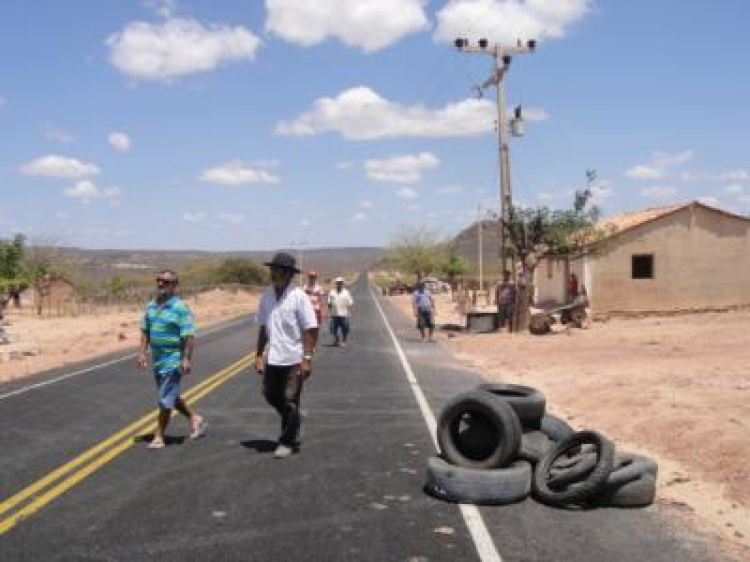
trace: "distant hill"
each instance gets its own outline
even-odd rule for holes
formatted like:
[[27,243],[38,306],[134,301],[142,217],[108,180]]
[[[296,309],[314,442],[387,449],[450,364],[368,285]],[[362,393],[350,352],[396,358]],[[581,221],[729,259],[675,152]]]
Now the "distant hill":
[[[486,220],[481,222],[482,234],[482,247],[483,275],[486,281],[492,278],[497,279],[500,274],[500,240],[498,222]],[[468,276],[478,276],[479,266],[479,222],[475,222],[457,234],[453,239],[457,253],[469,263],[470,268]]]
[[[213,252],[206,251],[148,250],[121,250],[61,248],[61,253],[79,273],[94,281],[105,280],[116,275],[127,276],[154,273],[161,269],[173,269],[179,272],[180,268],[189,262],[197,260],[235,258],[248,258],[260,263],[270,260],[275,251]],[[319,270],[324,278],[334,277],[348,271],[359,271],[371,268],[385,257],[386,250],[380,248],[362,247],[336,248],[305,249],[300,253],[296,250],[284,250],[301,259],[301,268],[305,270],[312,268]]]

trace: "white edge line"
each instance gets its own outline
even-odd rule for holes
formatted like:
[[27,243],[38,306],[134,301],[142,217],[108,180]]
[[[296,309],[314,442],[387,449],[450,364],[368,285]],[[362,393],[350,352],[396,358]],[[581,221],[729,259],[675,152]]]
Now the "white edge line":
[[[34,384],[0,395],[0,400],[12,397],[29,391],[38,388],[46,386],[77,376],[102,368],[110,366],[135,357],[137,353],[131,353],[112,360],[98,364],[42,382]],[[199,333],[197,337],[202,337],[235,325],[240,323],[247,319],[242,319],[219,326]]]
[[[370,289],[371,294],[386,327],[390,335],[422,414],[428,428],[436,450],[439,449],[436,435],[437,425],[434,415],[414,374],[403,350],[390,326],[383,310],[374,292]],[[490,535],[479,510],[476,506],[467,504],[459,504],[462,515],[476,547],[481,562],[503,562]]]

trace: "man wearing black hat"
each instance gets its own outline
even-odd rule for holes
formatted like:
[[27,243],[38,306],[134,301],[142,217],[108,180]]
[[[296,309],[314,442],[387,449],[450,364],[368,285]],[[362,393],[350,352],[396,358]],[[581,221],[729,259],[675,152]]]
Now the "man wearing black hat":
[[298,441],[300,425],[299,403],[303,382],[310,376],[312,369],[312,356],[317,343],[318,324],[312,304],[304,291],[291,282],[296,273],[300,273],[293,256],[279,251],[266,265],[270,267],[271,286],[266,289],[261,297],[257,319],[259,326],[255,364],[256,371],[263,376],[263,392],[268,403],[275,408],[281,417],[282,427],[274,455],[277,459],[291,456]]

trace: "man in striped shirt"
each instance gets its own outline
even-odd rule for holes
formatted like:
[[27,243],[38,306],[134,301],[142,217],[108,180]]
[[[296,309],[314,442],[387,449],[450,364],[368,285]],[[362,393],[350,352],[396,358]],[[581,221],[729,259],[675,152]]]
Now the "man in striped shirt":
[[148,448],[159,449],[165,447],[165,432],[174,407],[189,420],[191,425],[191,438],[195,439],[205,434],[207,425],[202,416],[192,411],[180,396],[180,388],[181,376],[191,373],[195,330],[191,310],[175,293],[178,283],[177,274],[170,270],[162,270],[157,277],[157,297],[149,303],[143,318],[141,328],[141,338],[138,360],[139,365],[144,369],[148,367],[149,361],[147,353],[150,346],[152,368],[159,395],[158,405],[159,411],[156,430]]

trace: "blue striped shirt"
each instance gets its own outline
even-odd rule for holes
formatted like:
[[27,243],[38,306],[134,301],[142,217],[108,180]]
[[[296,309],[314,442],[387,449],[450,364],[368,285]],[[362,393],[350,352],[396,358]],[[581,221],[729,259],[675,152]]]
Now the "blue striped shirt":
[[161,305],[154,300],[150,302],[142,320],[141,328],[149,337],[154,372],[161,373],[168,373],[179,369],[181,356],[181,339],[194,335],[195,329],[191,311],[185,303],[175,296]]

